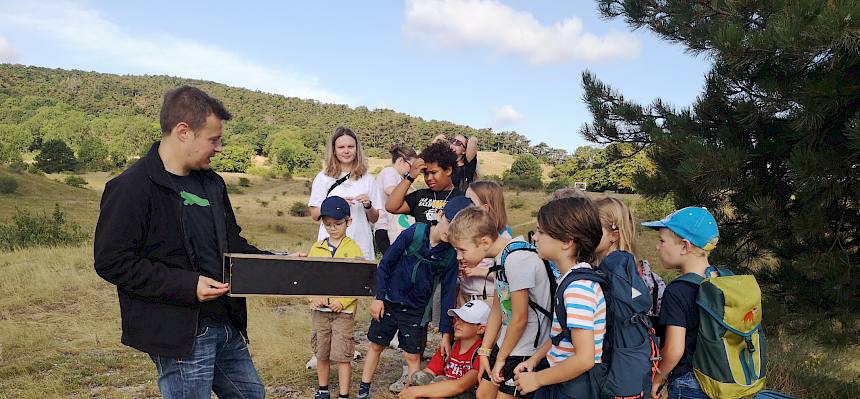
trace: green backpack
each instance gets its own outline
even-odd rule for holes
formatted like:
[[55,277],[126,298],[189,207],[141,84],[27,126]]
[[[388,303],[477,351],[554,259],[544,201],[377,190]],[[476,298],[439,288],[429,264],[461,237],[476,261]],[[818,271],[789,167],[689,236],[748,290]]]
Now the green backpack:
[[696,300],[698,306],[700,321],[695,350],[690,359],[696,379],[704,393],[711,398],[732,399],[751,396],[764,388],[766,371],[765,340],[761,325],[762,317],[761,290],[754,277],[750,275],[735,275],[729,270],[709,267],[704,275],[711,276],[712,272],[718,272],[718,277],[705,278],[691,272],[676,279],[700,286]]
[[419,222],[415,222],[414,227],[413,236],[411,241],[404,253],[405,257],[414,256],[417,260],[413,266],[411,276],[411,283],[414,284],[420,264],[425,264],[432,268],[435,276],[431,292],[431,300],[427,303],[421,325],[425,325],[430,320],[432,312],[433,296],[440,283],[441,276],[456,256],[456,252],[453,247],[449,248],[441,259],[437,260],[429,259],[420,254],[420,248],[424,247],[428,245],[426,240],[428,224]]

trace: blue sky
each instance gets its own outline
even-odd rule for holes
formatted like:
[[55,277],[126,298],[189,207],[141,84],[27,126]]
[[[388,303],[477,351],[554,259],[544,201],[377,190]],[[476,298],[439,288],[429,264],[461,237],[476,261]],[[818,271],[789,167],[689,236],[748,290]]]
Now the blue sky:
[[658,97],[678,107],[690,105],[701,90],[711,62],[705,57],[686,54],[681,46],[660,41],[647,30],[632,31],[620,20],[601,20],[594,1],[509,1],[479,0],[327,2],[259,2],[244,4],[195,1],[149,1],[145,5],[104,1],[58,2],[0,0],[0,61],[33,65],[125,74],[164,74],[209,80],[274,93],[373,108],[383,107],[429,119],[447,120],[476,127],[519,131],[536,144],[541,141],[570,152],[586,143],[577,130],[592,118],[582,100],[581,74],[586,68],[632,100],[647,103]]

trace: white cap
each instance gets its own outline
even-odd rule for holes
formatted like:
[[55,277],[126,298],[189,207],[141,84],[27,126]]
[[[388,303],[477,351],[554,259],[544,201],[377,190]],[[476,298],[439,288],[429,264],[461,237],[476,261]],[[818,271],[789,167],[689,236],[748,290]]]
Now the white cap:
[[486,325],[490,311],[489,306],[484,301],[475,299],[477,300],[472,300],[464,304],[458,309],[448,309],[447,314],[452,317],[456,316],[466,322],[474,324]]

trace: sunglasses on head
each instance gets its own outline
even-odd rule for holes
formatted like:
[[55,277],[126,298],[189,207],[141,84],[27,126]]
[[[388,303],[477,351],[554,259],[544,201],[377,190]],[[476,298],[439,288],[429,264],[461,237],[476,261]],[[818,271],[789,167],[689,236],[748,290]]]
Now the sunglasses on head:
[[457,139],[453,139],[455,140],[452,140],[451,144],[458,146],[465,147],[465,144],[461,141]]

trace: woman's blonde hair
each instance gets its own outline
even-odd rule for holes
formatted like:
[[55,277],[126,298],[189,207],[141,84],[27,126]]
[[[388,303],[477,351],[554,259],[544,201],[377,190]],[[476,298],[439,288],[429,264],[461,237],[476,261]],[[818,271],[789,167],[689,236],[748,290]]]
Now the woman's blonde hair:
[[497,182],[486,180],[480,180],[474,182],[469,185],[469,189],[473,191],[481,203],[488,205],[490,211],[493,215],[497,223],[497,231],[503,231],[506,227],[508,222],[504,197],[502,188]]
[[325,168],[325,175],[332,177],[338,178],[342,172],[340,162],[337,157],[335,151],[335,143],[337,139],[343,136],[348,136],[354,139],[356,146],[355,156],[353,162],[350,178],[354,180],[358,180],[368,172],[368,160],[365,158],[361,143],[356,134],[350,129],[342,126],[335,129],[330,139],[326,148],[324,160]]
[[607,230],[619,232],[619,240],[617,244],[618,249],[623,250],[635,255],[636,253],[636,229],[635,218],[627,205],[622,201],[616,198],[608,197],[603,197],[596,200],[595,203],[599,212],[601,223]]

